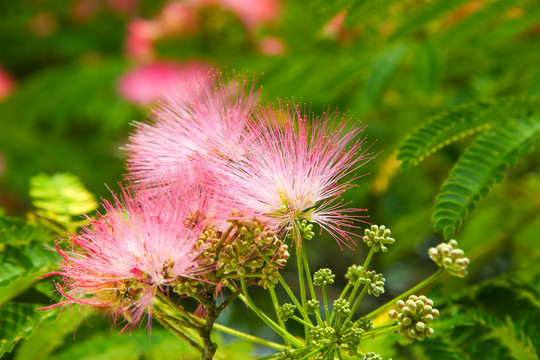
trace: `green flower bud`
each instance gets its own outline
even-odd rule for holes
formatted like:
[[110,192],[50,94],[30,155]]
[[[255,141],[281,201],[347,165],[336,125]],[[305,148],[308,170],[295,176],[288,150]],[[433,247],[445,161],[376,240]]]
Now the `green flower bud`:
[[320,286],[329,284],[333,284],[335,276],[330,269],[326,268],[323,268],[314,273],[313,278],[313,284],[316,286]]
[[379,226],[373,224],[370,229],[365,229],[364,234],[363,241],[376,252],[380,251],[385,252],[389,251],[385,245],[395,244],[395,239],[390,237],[391,233],[392,232],[383,225]]
[[424,296],[419,296],[412,295],[405,301],[400,300],[395,303],[398,310],[391,310],[387,315],[398,324],[398,333],[406,338],[407,342],[413,342],[415,339],[420,341],[424,340],[427,336],[431,336],[434,332],[432,328],[425,326],[430,323],[439,316],[438,310],[433,308],[433,301]]
[[459,277],[465,277],[467,274],[467,268],[470,262],[470,260],[464,256],[463,250],[457,248],[458,244],[457,241],[452,239],[447,243],[441,243],[437,247],[428,249],[428,254],[433,261],[440,267],[444,268],[451,275]]
[[278,312],[278,315],[281,320],[286,321],[292,316],[294,315],[294,310],[295,312],[296,306],[294,305],[289,303],[285,303],[285,304],[281,306]]
[[340,298],[336,300],[335,300],[333,304],[334,306],[334,312],[335,310],[338,314],[347,315],[350,313],[350,306],[349,302],[346,299]]
[[312,300],[307,301],[306,306],[306,312],[309,314],[313,314],[317,312],[319,308],[319,301],[315,299],[310,299]]

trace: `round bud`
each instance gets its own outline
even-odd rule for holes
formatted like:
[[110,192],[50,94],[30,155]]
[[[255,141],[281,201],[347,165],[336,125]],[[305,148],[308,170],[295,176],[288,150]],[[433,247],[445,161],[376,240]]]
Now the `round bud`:
[[432,309],[433,308],[429,305],[425,305],[423,308],[424,312],[427,314],[431,313]]
[[424,323],[422,322],[417,322],[415,326],[415,327],[418,332],[422,332],[423,333],[426,327]]

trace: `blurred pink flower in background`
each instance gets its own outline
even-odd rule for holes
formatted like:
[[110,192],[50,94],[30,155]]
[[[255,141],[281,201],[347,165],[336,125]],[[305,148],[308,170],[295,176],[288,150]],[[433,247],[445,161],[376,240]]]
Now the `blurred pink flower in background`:
[[273,56],[282,55],[285,51],[285,46],[284,42],[280,38],[271,36],[267,36],[262,39],[259,44],[259,48],[262,53],[268,55],[275,55]]
[[6,98],[10,95],[13,90],[15,85],[15,81],[14,78],[1,67],[0,68],[0,101]]
[[218,3],[224,8],[238,15],[242,22],[248,27],[255,27],[262,24],[271,22],[275,20],[279,17],[281,8],[281,2],[278,0],[219,0]]
[[197,82],[199,83],[210,82],[211,76],[213,69],[211,65],[201,62],[194,62],[182,64],[170,61],[161,61],[141,66],[124,74],[120,80],[118,86],[119,93],[125,98],[131,102],[141,105],[149,105],[158,101],[165,99],[165,94],[175,92],[187,83]]
[[115,12],[125,14],[129,14],[134,12],[137,8],[138,4],[138,0],[106,0],[106,4],[109,9]]
[[160,29],[157,23],[153,21],[142,19],[137,19],[132,21],[128,25],[127,36],[125,46],[127,55],[133,57],[145,60],[153,58],[154,51],[153,44],[161,35]]
[[245,25],[250,28],[255,27],[262,24],[271,22],[275,20],[280,16],[281,6],[280,0],[190,0],[191,3],[202,6],[216,5],[236,14]]
[[199,28],[200,22],[198,10],[196,6],[188,2],[175,1],[165,5],[156,19],[162,31],[162,35],[171,36],[171,35],[188,36],[196,33]]

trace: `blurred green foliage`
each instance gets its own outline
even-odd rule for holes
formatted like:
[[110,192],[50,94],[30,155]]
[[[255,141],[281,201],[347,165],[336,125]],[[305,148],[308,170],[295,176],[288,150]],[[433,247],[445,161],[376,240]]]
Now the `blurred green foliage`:
[[[476,180],[474,200],[452,190],[451,202],[462,204],[453,224],[441,223],[435,228],[453,234],[472,261],[469,279],[451,281],[431,291],[443,301],[442,318],[450,319],[436,331],[445,335],[412,347],[380,345],[379,352],[387,357],[415,359],[536,359],[539,329],[519,311],[540,315],[538,299],[540,243],[540,152],[538,148],[538,102],[530,101],[527,111],[510,116],[503,104],[505,99],[526,98],[540,94],[540,3],[536,0],[449,1],[379,0],[283,0],[279,18],[255,27],[245,25],[237,15],[215,5],[202,7],[198,31],[188,35],[163,37],[154,43],[154,59],[205,60],[227,73],[234,70],[255,75],[264,99],[287,98],[306,102],[315,114],[329,106],[367,124],[368,141],[377,157],[363,167],[356,188],[344,195],[354,206],[368,209],[369,221],[391,228],[397,243],[385,256],[377,258],[377,269],[387,277],[387,293],[379,299],[382,303],[424,278],[434,269],[425,250],[444,238],[442,233],[434,232],[430,214],[449,196],[436,197],[456,176],[461,184],[472,179],[457,167],[467,156],[473,159],[473,167],[481,168],[487,158],[473,156],[499,146],[502,154],[488,164],[493,172],[488,177]],[[40,173],[73,173],[95,196],[111,197],[105,183],[114,191],[124,172],[124,153],[119,149],[127,143],[132,121],[143,120],[150,109],[131,104],[119,95],[116,85],[122,74],[145,61],[126,55],[125,46],[129,22],[138,18],[157,19],[166,1],[141,0],[121,11],[104,0],[30,0],[0,2],[0,66],[16,80],[12,93],[0,102],[0,237],[0,300],[1,351],[17,346],[6,358],[23,358],[34,349],[21,341],[35,325],[35,346],[43,346],[42,357],[60,359],[90,354],[88,349],[99,346],[101,358],[174,358],[183,347],[156,325],[150,345],[141,329],[130,338],[108,336],[107,325],[90,316],[66,312],[74,324],[80,321],[84,329],[72,340],[74,327],[59,329],[63,319],[28,311],[50,303],[51,281],[35,279],[54,268],[55,254],[45,249],[58,237],[40,222],[30,198],[30,179]],[[358,262],[364,249],[340,251],[332,239],[323,234],[308,242],[308,253],[314,269],[326,266],[343,275],[348,266]],[[254,334],[271,339],[255,320],[246,315],[241,305],[235,305],[224,320]],[[273,56],[260,50],[263,41],[268,35],[281,40],[284,50]],[[50,331],[56,335],[54,346],[41,339]],[[403,149],[412,144],[416,152],[407,159]],[[343,23],[328,24],[338,14],[344,16]],[[511,116],[528,129],[516,129]],[[437,121],[448,127],[432,132]],[[29,223],[6,215],[24,217],[28,212]],[[230,348],[230,358],[239,358],[235,350]],[[336,289],[346,281],[337,277]],[[162,343],[164,354],[154,354]],[[462,292],[466,280],[471,287]],[[248,347],[244,352],[259,352]]]

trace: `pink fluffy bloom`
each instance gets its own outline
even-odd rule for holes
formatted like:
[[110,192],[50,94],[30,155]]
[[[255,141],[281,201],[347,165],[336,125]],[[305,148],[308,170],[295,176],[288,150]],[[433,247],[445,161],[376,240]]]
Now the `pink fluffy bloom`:
[[177,169],[190,164],[193,157],[197,154],[210,152],[219,147],[220,156],[235,157],[243,153],[242,142],[254,134],[246,132],[246,125],[256,98],[253,88],[248,88],[245,80],[239,79],[216,87],[194,87],[186,86],[170,97],[150,115],[154,123],[136,123],[136,131],[130,138],[130,142],[126,147],[128,154],[127,167],[129,172],[127,177],[140,183],[151,184],[158,180],[174,184]]
[[244,205],[250,211],[264,215],[278,230],[285,231],[292,229],[299,240],[296,221],[304,219],[316,223],[333,235],[340,245],[351,239],[352,233],[344,229],[351,226],[362,217],[348,214],[362,210],[348,208],[339,197],[344,191],[353,186],[351,182],[355,177],[352,173],[372,157],[361,149],[366,140],[359,137],[364,128],[334,114],[325,113],[320,117],[302,115],[300,108],[294,105],[288,105],[277,109],[262,108],[256,113],[254,126],[258,135],[249,144],[245,144],[248,151],[243,159],[235,160],[213,155],[202,157],[200,162],[219,179],[233,196],[236,202]]
[[124,190],[122,198],[115,198],[114,203],[104,202],[105,214],[98,214],[97,220],[93,220],[83,228],[80,234],[71,238],[71,248],[65,249],[58,244],[57,248],[64,260],[62,271],[48,275],[62,275],[64,280],[62,285],[57,284],[58,291],[65,297],[64,301],[49,308],[72,303],[76,303],[103,307],[110,310],[115,320],[122,314],[128,323],[124,328],[135,326],[142,318],[145,313],[149,314],[149,325],[152,312],[153,300],[157,291],[166,291],[180,277],[196,278],[211,269],[206,266],[201,266],[199,256],[201,250],[195,250],[194,246],[209,221],[215,221],[211,217],[192,223],[193,214],[197,211],[207,214],[207,209],[215,208],[215,199],[205,196],[203,192],[192,191],[197,188],[190,184],[185,188],[178,187],[174,190],[169,189],[160,196],[155,196],[155,193],[134,195],[132,191]]
[[180,88],[189,83],[197,82],[199,86],[209,86],[211,83],[211,75],[212,67],[208,64],[200,62],[194,62],[183,64],[170,61],[160,61],[134,69],[123,75],[119,82],[118,90],[121,95],[128,100],[136,104],[143,105],[149,105],[161,100],[165,100],[167,94],[178,92]]

